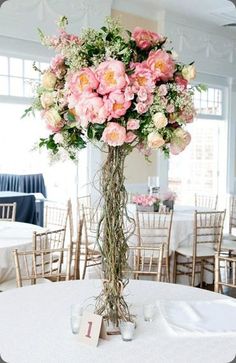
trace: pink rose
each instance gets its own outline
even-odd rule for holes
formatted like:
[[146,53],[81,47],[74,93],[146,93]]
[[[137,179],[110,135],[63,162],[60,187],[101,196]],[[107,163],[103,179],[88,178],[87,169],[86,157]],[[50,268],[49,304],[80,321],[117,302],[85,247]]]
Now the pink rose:
[[168,104],[166,107],[166,111],[169,113],[173,113],[175,110],[175,108],[173,104]]
[[119,118],[125,114],[127,110],[130,106],[131,105],[131,101],[126,101],[125,98],[124,93],[119,90],[112,92],[107,96],[104,97],[104,99],[105,105],[109,113],[109,119],[114,118]]
[[154,32],[140,28],[141,27],[136,27],[133,32],[132,35],[132,39],[135,40],[137,46],[141,49],[145,49],[149,48],[154,45],[158,43],[162,38],[161,36]]
[[158,94],[161,96],[165,96],[167,93],[168,92],[167,87],[165,84],[161,84],[158,89]]
[[170,144],[170,152],[175,155],[176,155],[183,151],[190,142],[191,140],[191,136],[189,132],[184,130],[180,127],[173,132],[172,138]]
[[132,143],[135,139],[137,137],[132,131],[128,131],[126,135],[126,137],[125,142],[128,143]]
[[131,86],[127,86],[124,91],[125,100],[128,101],[132,100],[133,98],[134,100],[134,93]]
[[119,90],[126,86],[129,83],[128,78],[125,72],[125,66],[121,61],[115,60],[110,60],[108,61],[102,62],[98,67],[96,71],[96,75],[99,82],[99,86],[97,92],[103,95],[107,94],[114,91]]
[[156,81],[157,81],[161,80],[166,81],[172,78],[175,68],[175,64],[170,54],[160,49],[152,52],[151,51],[147,60],[147,64],[148,66],[152,71]]
[[139,114],[143,114],[143,113],[147,112],[148,108],[149,108],[148,105],[142,102],[138,102],[136,105],[135,110],[136,108],[136,110]]
[[101,124],[105,122],[107,118],[108,114],[108,112],[105,105],[104,106],[103,98],[99,96],[95,93],[87,93],[82,96],[77,104],[76,103],[75,109],[77,117],[80,123],[83,127],[87,127],[88,123],[88,122]]
[[43,88],[48,89],[53,89],[56,83],[57,79],[57,78],[53,72],[47,71],[44,73],[43,74],[41,80],[41,84]]
[[139,128],[140,124],[139,120],[135,119],[129,119],[127,123],[127,130],[137,130]]
[[144,102],[146,101],[148,97],[148,93],[145,87],[140,87],[140,89],[139,89],[137,94],[138,98],[138,102]]
[[111,146],[119,146],[123,145],[126,139],[126,131],[124,127],[115,122],[109,122],[103,132],[101,140]]
[[79,71],[74,73],[68,78],[67,87],[72,94],[78,97],[81,93],[86,92],[90,92],[98,87],[98,80],[97,80],[94,72],[89,68],[83,68]]
[[182,77],[180,76],[176,76],[175,79],[176,83],[184,89],[186,89],[188,84],[188,81]]

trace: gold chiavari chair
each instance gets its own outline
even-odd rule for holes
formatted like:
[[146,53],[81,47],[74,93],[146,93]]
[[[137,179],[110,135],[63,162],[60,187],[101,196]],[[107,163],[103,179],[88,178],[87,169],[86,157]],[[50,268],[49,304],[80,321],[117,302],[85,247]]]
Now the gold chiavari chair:
[[[16,272],[16,283],[17,287],[21,287],[25,284],[33,284],[45,282],[70,280],[71,253],[71,247],[66,248],[56,249],[47,249],[27,251],[18,251],[16,248],[13,252],[13,255],[15,264]],[[65,273],[61,268],[63,260],[67,260],[67,266]],[[54,258],[55,254],[60,257],[57,264],[54,263]]]
[[15,202],[13,203],[1,203],[0,206],[0,220],[5,221],[15,221],[16,213],[16,204]]
[[[164,245],[162,244],[157,247],[139,246],[130,246],[128,250],[128,254],[131,255],[130,271],[124,271],[124,275],[127,275],[127,273],[135,278],[133,279],[138,279],[142,276],[151,276],[155,278],[155,281],[161,281],[162,276],[163,256]],[[130,262],[130,258],[129,259]]]
[[195,194],[195,205],[196,209],[200,207],[215,210],[217,209],[218,197],[218,195],[205,195]]
[[165,268],[166,281],[170,282],[170,262],[169,257],[170,253],[169,249],[171,229],[172,225],[173,211],[161,212],[143,212],[137,211],[136,216],[137,235],[138,241],[137,245],[141,247],[157,247],[163,244],[165,248],[164,251],[163,264],[164,270]]
[[236,256],[231,257],[223,256],[218,253],[215,256],[215,292],[223,292],[223,287],[230,288],[235,288],[236,290]]
[[91,199],[91,195],[84,195],[86,196],[82,196],[78,197],[77,201],[78,215],[79,218],[83,218],[83,208],[88,209],[86,208],[91,208],[92,206]]
[[72,279],[76,279],[74,280],[80,279],[81,276],[80,271],[80,252],[82,235],[83,221],[83,219],[81,219],[78,224],[77,232],[77,236],[75,240],[71,243],[72,254],[71,255],[71,273]]
[[69,199],[66,204],[62,204],[55,202],[47,202],[44,207],[44,227],[48,230],[57,230],[61,228],[65,229],[64,230],[64,240],[65,242],[67,232],[68,230],[68,225],[69,227],[69,240],[71,240],[73,235],[73,230],[72,211],[72,207],[71,200]]
[[229,233],[223,235],[222,246],[222,252],[226,252],[230,257],[234,250],[236,254],[236,198],[235,194],[230,196],[229,215]]
[[[181,246],[175,251],[174,258],[174,281],[175,283],[178,275],[188,275],[191,279],[191,286],[195,286],[195,278],[196,274],[200,274],[200,284],[202,285],[204,278],[204,270],[214,274],[214,265],[215,253],[220,251],[221,247],[223,232],[223,228],[225,216],[225,209],[224,211],[202,212],[195,211],[194,220],[193,246]],[[188,260],[183,262],[178,260],[180,256]]]
[[87,268],[96,266],[101,265],[102,261],[102,257],[99,248],[97,238],[98,226],[102,216],[102,210],[97,208],[88,208],[83,207],[83,225],[81,241],[80,250],[80,259],[81,265],[83,262],[83,267],[81,276],[84,280]]

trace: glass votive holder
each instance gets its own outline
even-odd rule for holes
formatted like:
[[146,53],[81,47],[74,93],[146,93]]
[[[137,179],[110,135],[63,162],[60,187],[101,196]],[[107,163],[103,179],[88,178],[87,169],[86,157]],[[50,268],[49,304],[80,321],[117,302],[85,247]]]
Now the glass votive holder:
[[143,312],[144,320],[148,322],[149,322],[153,321],[156,311],[156,305],[154,304],[145,304],[143,307]]
[[126,321],[122,321],[119,326],[120,326],[120,330],[122,338],[122,340],[128,342],[128,341],[132,341],[133,339],[135,327],[135,323],[134,322]]
[[70,313],[71,325],[71,329],[73,334],[78,334],[79,332],[80,323],[83,312],[83,307],[79,304],[72,304],[71,307]]

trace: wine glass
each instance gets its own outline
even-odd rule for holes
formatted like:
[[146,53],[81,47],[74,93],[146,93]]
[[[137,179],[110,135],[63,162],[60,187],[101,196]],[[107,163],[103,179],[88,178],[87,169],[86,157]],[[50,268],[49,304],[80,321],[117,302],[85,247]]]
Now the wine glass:
[[159,190],[159,177],[155,176],[149,176],[148,179],[148,186],[149,194],[152,195],[154,190],[157,191]]

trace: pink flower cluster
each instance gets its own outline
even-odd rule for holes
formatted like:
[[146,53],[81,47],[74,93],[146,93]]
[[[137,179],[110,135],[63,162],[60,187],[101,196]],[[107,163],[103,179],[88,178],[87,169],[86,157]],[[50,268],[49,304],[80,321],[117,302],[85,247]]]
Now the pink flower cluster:
[[101,63],[96,69],[88,68],[84,68],[77,72],[73,73],[68,76],[66,87],[67,86],[69,107],[74,112],[78,125],[86,128],[89,122],[95,124],[95,123],[102,124],[108,121],[102,136],[102,140],[111,146],[119,146],[125,143],[130,143],[134,141],[136,137],[132,130],[138,130],[140,121],[133,119],[128,120],[126,128],[118,123],[110,121],[113,119],[118,119],[126,114],[127,109],[131,106],[131,101],[127,95],[128,88],[130,81],[125,71],[125,67],[123,63],[117,60],[109,60]]
[[144,206],[151,206],[155,203],[159,201],[160,200],[156,197],[148,195],[135,195],[137,196],[133,196],[132,201],[136,204]]
[[171,191],[167,191],[162,193],[159,195],[160,200],[165,201],[169,200],[170,201],[174,201],[176,198],[176,193]]

